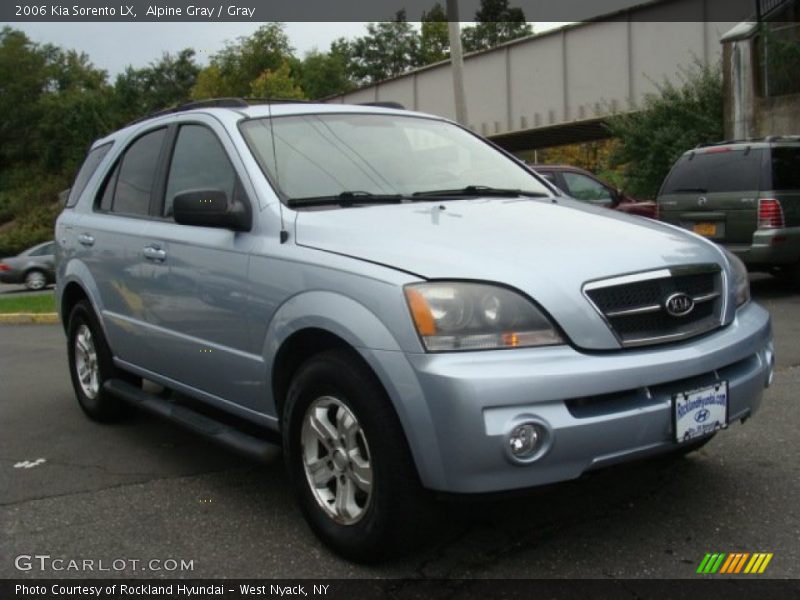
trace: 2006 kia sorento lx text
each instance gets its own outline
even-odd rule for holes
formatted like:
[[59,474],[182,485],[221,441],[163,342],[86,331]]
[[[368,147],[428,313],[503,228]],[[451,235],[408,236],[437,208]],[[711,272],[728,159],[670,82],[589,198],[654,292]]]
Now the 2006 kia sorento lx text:
[[[563,198],[522,164],[461,127],[440,118],[385,107],[300,104],[254,105],[231,99],[185,106],[138,122],[94,143],[55,228],[59,250],[57,298],[67,335],[71,377],[80,406],[92,419],[119,419],[130,404],[159,413],[242,452],[258,455],[270,448],[262,432],[280,433],[287,468],[302,510],[314,532],[339,553],[358,560],[376,559],[404,545],[432,491],[474,494],[519,489],[570,479],[602,466],[661,453],[682,453],[704,444],[720,429],[754,414],[773,375],[770,314],[750,299],[747,274],[740,261],[716,245],[684,230]],[[179,394],[150,394],[141,386],[144,378]]]

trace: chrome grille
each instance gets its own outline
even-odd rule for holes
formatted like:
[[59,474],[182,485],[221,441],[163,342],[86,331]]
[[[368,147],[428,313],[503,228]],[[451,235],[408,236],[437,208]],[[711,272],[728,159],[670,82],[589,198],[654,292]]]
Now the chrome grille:
[[[719,265],[702,265],[665,269],[588,283],[584,287],[584,294],[601,314],[623,346],[637,346],[663,343],[685,339],[707,332],[720,326],[723,300],[722,277]],[[668,300],[676,295],[687,296],[692,299],[693,308],[685,315],[670,314],[667,306]]]

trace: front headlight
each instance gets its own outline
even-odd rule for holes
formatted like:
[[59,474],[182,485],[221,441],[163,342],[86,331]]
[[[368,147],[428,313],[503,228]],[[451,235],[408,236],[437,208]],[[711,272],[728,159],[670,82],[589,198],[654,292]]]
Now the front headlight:
[[750,288],[748,272],[746,267],[740,258],[728,250],[723,248],[725,254],[731,267],[732,275],[733,275],[731,284],[735,291],[736,306],[738,307],[744,304],[750,300]]
[[555,345],[565,342],[552,324],[537,307],[519,294],[507,289],[493,285],[458,282],[429,282],[405,286],[405,294],[414,323],[427,351],[434,352],[461,350],[478,350]]

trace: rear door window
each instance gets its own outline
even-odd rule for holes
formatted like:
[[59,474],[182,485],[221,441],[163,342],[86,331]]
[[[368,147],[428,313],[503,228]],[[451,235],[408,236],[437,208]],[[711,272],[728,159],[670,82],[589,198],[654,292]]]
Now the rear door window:
[[800,147],[777,147],[772,149],[771,165],[772,169],[772,189],[776,191],[800,191]]
[[[111,207],[111,212],[135,215],[145,215],[149,214],[150,203],[157,169],[166,129],[160,129],[146,134],[139,138],[127,149],[118,169]],[[108,183],[113,183],[113,176]]]

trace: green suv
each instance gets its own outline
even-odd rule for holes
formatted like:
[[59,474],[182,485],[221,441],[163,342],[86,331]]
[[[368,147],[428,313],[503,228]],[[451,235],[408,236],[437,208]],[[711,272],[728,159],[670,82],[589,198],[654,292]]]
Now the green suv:
[[676,163],[662,185],[657,200],[661,220],[685,228],[725,246],[740,257],[751,271],[765,271],[788,278],[800,286],[800,136],[782,137],[773,136],[757,140],[726,142],[698,147],[685,153]]

